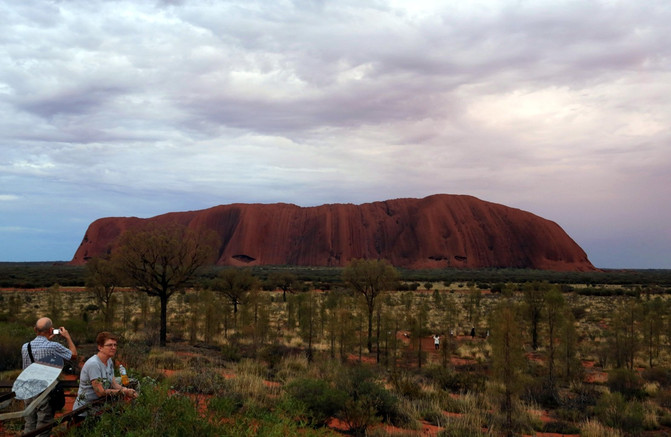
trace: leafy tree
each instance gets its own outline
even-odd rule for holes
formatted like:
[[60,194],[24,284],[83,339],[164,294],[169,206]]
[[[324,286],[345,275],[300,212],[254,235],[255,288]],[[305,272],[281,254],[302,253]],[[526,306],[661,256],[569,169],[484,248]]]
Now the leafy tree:
[[237,320],[238,306],[243,302],[246,295],[251,291],[256,289],[258,285],[257,278],[253,276],[250,270],[246,269],[232,268],[228,268],[221,271],[217,277],[211,283],[211,289],[225,295],[233,306],[234,320],[234,327],[237,327]]
[[160,346],[166,346],[167,324],[167,309],[168,301],[175,292],[190,285],[200,268],[213,260],[215,241],[214,233],[199,232],[176,223],[158,225],[153,223],[146,226],[126,231],[121,237],[118,251],[114,255],[122,270],[134,287],[150,296],[154,296],[160,298]]
[[313,342],[315,338],[315,332],[316,319],[318,316],[316,307],[318,304],[313,293],[309,292],[300,295],[298,310],[299,328],[302,338],[307,344],[306,356],[309,363],[313,358]]
[[665,320],[666,316],[664,303],[658,295],[654,299],[642,303],[643,320],[641,326],[645,348],[647,353],[649,367],[653,367],[655,359],[659,357],[662,344],[662,335],[664,331]]
[[481,290],[473,287],[471,287],[468,294],[468,299],[464,303],[465,308],[467,312],[469,322],[472,322],[473,326],[478,326],[480,317],[480,306],[482,298],[482,294]]
[[337,308],[335,314],[336,318],[338,351],[341,362],[346,362],[348,358],[348,353],[352,350],[355,340],[356,326],[355,328],[356,321],[352,314],[351,310],[343,306]]
[[525,283],[523,289],[523,293],[526,313],[529,321],[532,340],[532,348],[537,351],[538,348],[538,328],[541,320],[542,314],[545,304],[545,294],[549,288],[549,283],[545,282],[535,282],[531,283]]
[[556,344],[556,336],[563,320],[563,310],[565,303],[562,293],[554,286],[545,296],[546,311],[548,330],[548,361],[549,379],[551,387],[554,388],[555,378]]
[[199,311],[197,311],[198,318],[202,321],[202,329],[204,342],[207,344],[211,344],[215,336],[220,332],[221,310],[217,296],[210,290],[201,290],[198,295]]
[[454,298],[450,295],[446,295],[442,300],[442,304],[439,308],[441,317],[440,318],[440,324],[443,337],[440,354],[441,356],[442,365],[446,367],[449,363],[450,354],[451,354],[455,346],[455,340],[452,335],[458,322],[458,312]]
[[330,419],[344,409],[349,395],[341,388],[334,384],[318,379],[300,378],[287,384],[286,390],[289,396],[304,405],[306,417],[311,425],[317,427],[325,426]]
[[280,272],[275,272],[271,273],[268,279],[269,284],[274,288],[279,288],[283,293],[283,302],[286,302],[286,294],[295,292],[298,286],[298,277],[293,273],[285,271]]
[[270,327],[269,300],[267,295],[261,293],[256,286],[246,294],[244,303],[243,312],[244,332],[251,337],[255,355],[258,349],[265,341],[268,337],[270,332]]
[[442,305],[442,296],[443,292],[442,292],[436,288],[437,289],[434,289],[432,294],[433,304],[435,308],[440,308]]
[[417,358],[418,368],[422,368],[422,361],[427,352],[423,352],[422,343],[422,338],[424,335],[427,328],[428,315],[429,313],[427,304],[424,299],[420,299],[414,312],[414,316],[412,319],[411,330],[411,334],[414,340],[416,340],[417,350]]
[[502,411],[506,415],[505,424],[506,436],[513,436],[513,399],[520,389],[524,359],[522,344],[520,337],[520,328],[517,321],[517,312],[512,303],[506,301],[499,305],[492,315],[490,323],[491,329],[492,363],[492,369],[496,378],[503,386],[503,398]]
[[54,284],[47,289],[47,298],[48,310],[51,317],[55,320],[61,319],[62,311],[62,306],[60,288],[59,284]]
[[325,301],[321,307],[325,309],[324,320],[326,331],[326,336],[329,347],[329,351],[331,359],[335,359],[336,343],[338,328],[338,322],[337,311],[339,307],[340,301],[339,297],[340,293],[328,292],[325,297]]
[[640,307],[630,300],[620,302],[615,311],[609,339],[609,345],[615,359],[615,365],[619,368],[625,366],[631,370],[634,368],[634,359],[639,347],[640,338],[637,328],[637,323],[640,317]]
[[580,361],[577,357],[577,350],[578,336],[575,325],[575,319],[570,309],[564,308],[564,320],[559,330],[559,344],[562,367],[564,377],[568,380],[580,377],[582,369]]
[[122,273],[117,263],[109,258],[101,258],[97,257],[89,260],[86,265],[86,288],[94,294],[103,315],[103,321],[105,329],[111,329],[113,317],[112,311],[113,295],[122,280]]
[[343,271],[343,279],[345,283],[363,296],[366,302],[368,313],[368,331],[367,348],[370,353],[372,350],[372,323],[376,299],[381,293],[390,289],[398,281],[399,275],[398,271],[385,260],[377,260],[353,259],[350,263]]

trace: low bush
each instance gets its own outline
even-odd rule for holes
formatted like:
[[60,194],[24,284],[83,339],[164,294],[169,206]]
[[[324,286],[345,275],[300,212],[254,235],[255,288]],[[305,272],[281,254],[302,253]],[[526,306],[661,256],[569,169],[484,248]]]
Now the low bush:
[[67,329],[73,340],[77,341],[77,343],[95,343],[96,337],[100,329],[94,324],[81,319],[69,319],[62,321],[62,325]]
[[626,399],[638,398],[642,398],[644,394],[643,389],[643,382],[640,376],[635,371],[621,368],[622,369],[615,369],[609,372],[607,384],[611,391],[621,393]]
[[596,420],[586,420],[580,427],[580,437],[622,437],[623,435],[619,430],[613,429],[604,425]]
[[411,375],[405,372],[398,372],[398,371],[391,374],[390,381],[395,391],[400,395],[408,399],[419,399],[425,396],[422,390],[422,385]]
[[486,423],[482,420],[482,416],[478,414],[467,414],[460,417],[450,418],[447,421],[444,426],[444,430],[439,433],[437,437],[484,437],[492,434],[483,431],[483,427]]
[[667,387],[671,386],[671,370],[667,368],[661,367],[653,367],[644,369],[641,374],[642,378],[646,381],[658,383],[661,387]]
[[22,345],[34,337],[34,333],[32,329],[23,325],[16,323],[6,323],[4,322],[0,324],[0,371],[19,369],[22,367],[22,358],[21,351]]
[[427,375],[436,383],[439,388],[455,393],[462,393],[470,391],[480,392],[484,389],[486,381],[485,375],[472,371],[457,372],[443,367],[434,367],[427,369]]
[[440,410],[434,409],[428,409],[421,412],[421,418],[432,425],[443,427],[447,421],[447,417]]
[[645,411],[641,403],[637,401],[627,401],[621,393],[604,393],[595,406],[594,412],[601,422],[609,426],[620,429],[629,433],[636,433],[641,432],[644,428]]
[[212,413],[217,417],[222,418],[229,418],[243,407],[244,403],[244,399],[240,394],[233,392],[225,392],[211,398],[208,403],[208,411]]
[[665,390],[661,390],[657,392],[656,397],[657,401],[659,405],[665,408],[671,408],[671,390],[667,389]]
[[556,408],[560,403],[559,393],[556,387],[549,383],[546,377],[536,377],[525,388],[523,396],[523,399],[528,402],[535,402],[546,408]]
[[396,426],[401,426],[412,421],[405,411],[400,408],[400,400],[376,381],[370,369],[357,366],[343,371],[340,376],[337,385],[345,390],[348,396],[344,407],[338,415],[348,425],[351,432],[358,435],[363,435],[368,427],[383,420]]
[[93,435],[103,435],[107,437],[125,437],[129,435],[141,437],[158,436],[178,437],[190,435],[225,435],[222,429],[202,417],[191,399],[180,395],[170,394],[167,388],[163,386],[144,386],[138,398],[131,406],[123,403],[117,403],[108,413],[88,418],[78,427],[70,431],[69,436],[86,437]]
[[177,373],[167,380],[172,384],[173,389],[180,392],[187,393],[207,394],[207,395],[223,393],[228,386],[226,379],[223,376],[212,369],[205,368],[198,370],[190,370]]
[[180,370],[185,368],[185,362],[174,352],[161,349],[154,349],[150,351],[148,356],[144,363],[144,367],[167,370]]
[[309,379],[304,378],[293,381],[286,386],[286,391],[289,396],[302,404],[305,408],[308,422],[313,426],[324,426],[331,417],[335,416],[344,409],[347,398],[347,393],[343,390],[334,387],[325,381],[321,380]]
[[305,377],[310,369],[308,365],[307,357],[303,356],[288,356],[281,361],[274,375],[275,379],[281,382],[286,382],[298,377]]
[[221,347],[221,356],[224,361],[235,362],[239,362],[242,358],[242,353],[239,347],[235,344],[226,344]]
[[543,423],[542,432],[546,433],[563,434],[580,434],[580,428],[574,424],[569,422],[561,421],[552,421]]

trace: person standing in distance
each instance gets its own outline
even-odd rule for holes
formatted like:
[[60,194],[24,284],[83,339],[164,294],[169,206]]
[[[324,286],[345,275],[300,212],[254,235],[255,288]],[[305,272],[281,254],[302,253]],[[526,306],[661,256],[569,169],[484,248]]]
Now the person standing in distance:
[[[77,351],[68,331],[63,327],[58,328],[60,334],[54,334],[52,320],[47,317],[43,317],[37,320],[34,328],[36,335],[34,339],[22,346],[22,364],[23,370],[35,361],[39,361],[47,356],[54,355],[61,357],[65,360],[69,360],[76,357]],[[46,397],[31,413],[25,417],[25,424],[24,433],[30,432],[53,421],[55,412],[51,407],[49,403],[49,397]],[[50,340],[56,335],[61,335],[67,342],[67,347],[57,342]],[[25,400],[26,407],[34,401],[35,397]],[[47,431],[39,436],[48,436],[50,432]],[[28,344],[30,344],[30,352],[32,352],[32,360],[28,348]]]
[[[114,370],[113,357],[116,355],[118,338],[114,334],[107,332],[102,332],[97,335],[96,340],[98,353],[89,358],[81,369],[79,387],[76,399],[73,407],[73,411],[93,401],[103,397],[115,395],[120,395],[132,397],[138,397],[135,390],[121,386],[116,380],[114,376]],[[79,416],[86,416],[85,412]]]

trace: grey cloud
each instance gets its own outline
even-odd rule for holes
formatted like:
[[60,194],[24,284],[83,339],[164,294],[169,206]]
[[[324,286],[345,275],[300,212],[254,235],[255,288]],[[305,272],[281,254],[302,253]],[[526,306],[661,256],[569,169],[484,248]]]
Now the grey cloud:
[[[416,3],[361,2],[173,1],[134,2],[56,1],[35,5],[0,0],[0,9],[7,18],[0,32],[0,163],[3,190],[21,198],[4,204],[34,216],[32,204],[47,207],[51,198],[61,198],[73,212],[92,205],[90,215],[149,214],[236,201],[287,201],[305,205],[339,201],[356,203],[405,196],[419,197],[437,192],[465,193],[548,215],[585,239],[629,203],[646,212],[655,204],[640,193],[652,192],[668,197],[668,188],[661,188],[671,165],[668,148],[669,37],[670,6],[665,2],[535,2],[434,3],[425,11]],[[617,229],[631,229],[660,219],[618,215]],[[15,226],[7,216],[0,218],[0,228]],[[655,206],[660,216],[668,218],[671,212]],[[67,197],[69,192],[78,193],[82,200]]]

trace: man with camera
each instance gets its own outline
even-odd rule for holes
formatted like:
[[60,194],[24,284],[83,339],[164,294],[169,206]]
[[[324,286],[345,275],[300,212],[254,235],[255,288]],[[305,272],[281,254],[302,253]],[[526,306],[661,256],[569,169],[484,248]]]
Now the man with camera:
[[[65,360],[69,360],[76,356],[77,352],[76,348],[67,330],[63,327],[57,328],[53,328],[52,320],[44,316],[37,321],[34,329],[36,333],[36,337],[31,341],[22,346],[22,354],[23,370],[32,363],[40,360],[50,355],[57,355]],[[32,431],[53,421],[55,411],[53,411],[49,403],[49,399],[47,396],[25,419],[25,423],[24,433]],[[59,343],[51,340],[56,335],[61,335],[66,341],[68,346],[66,347]],[[26,408],[35,399],[33,398],[25,400]],[[50,435],[48,431],[43,435]]]

